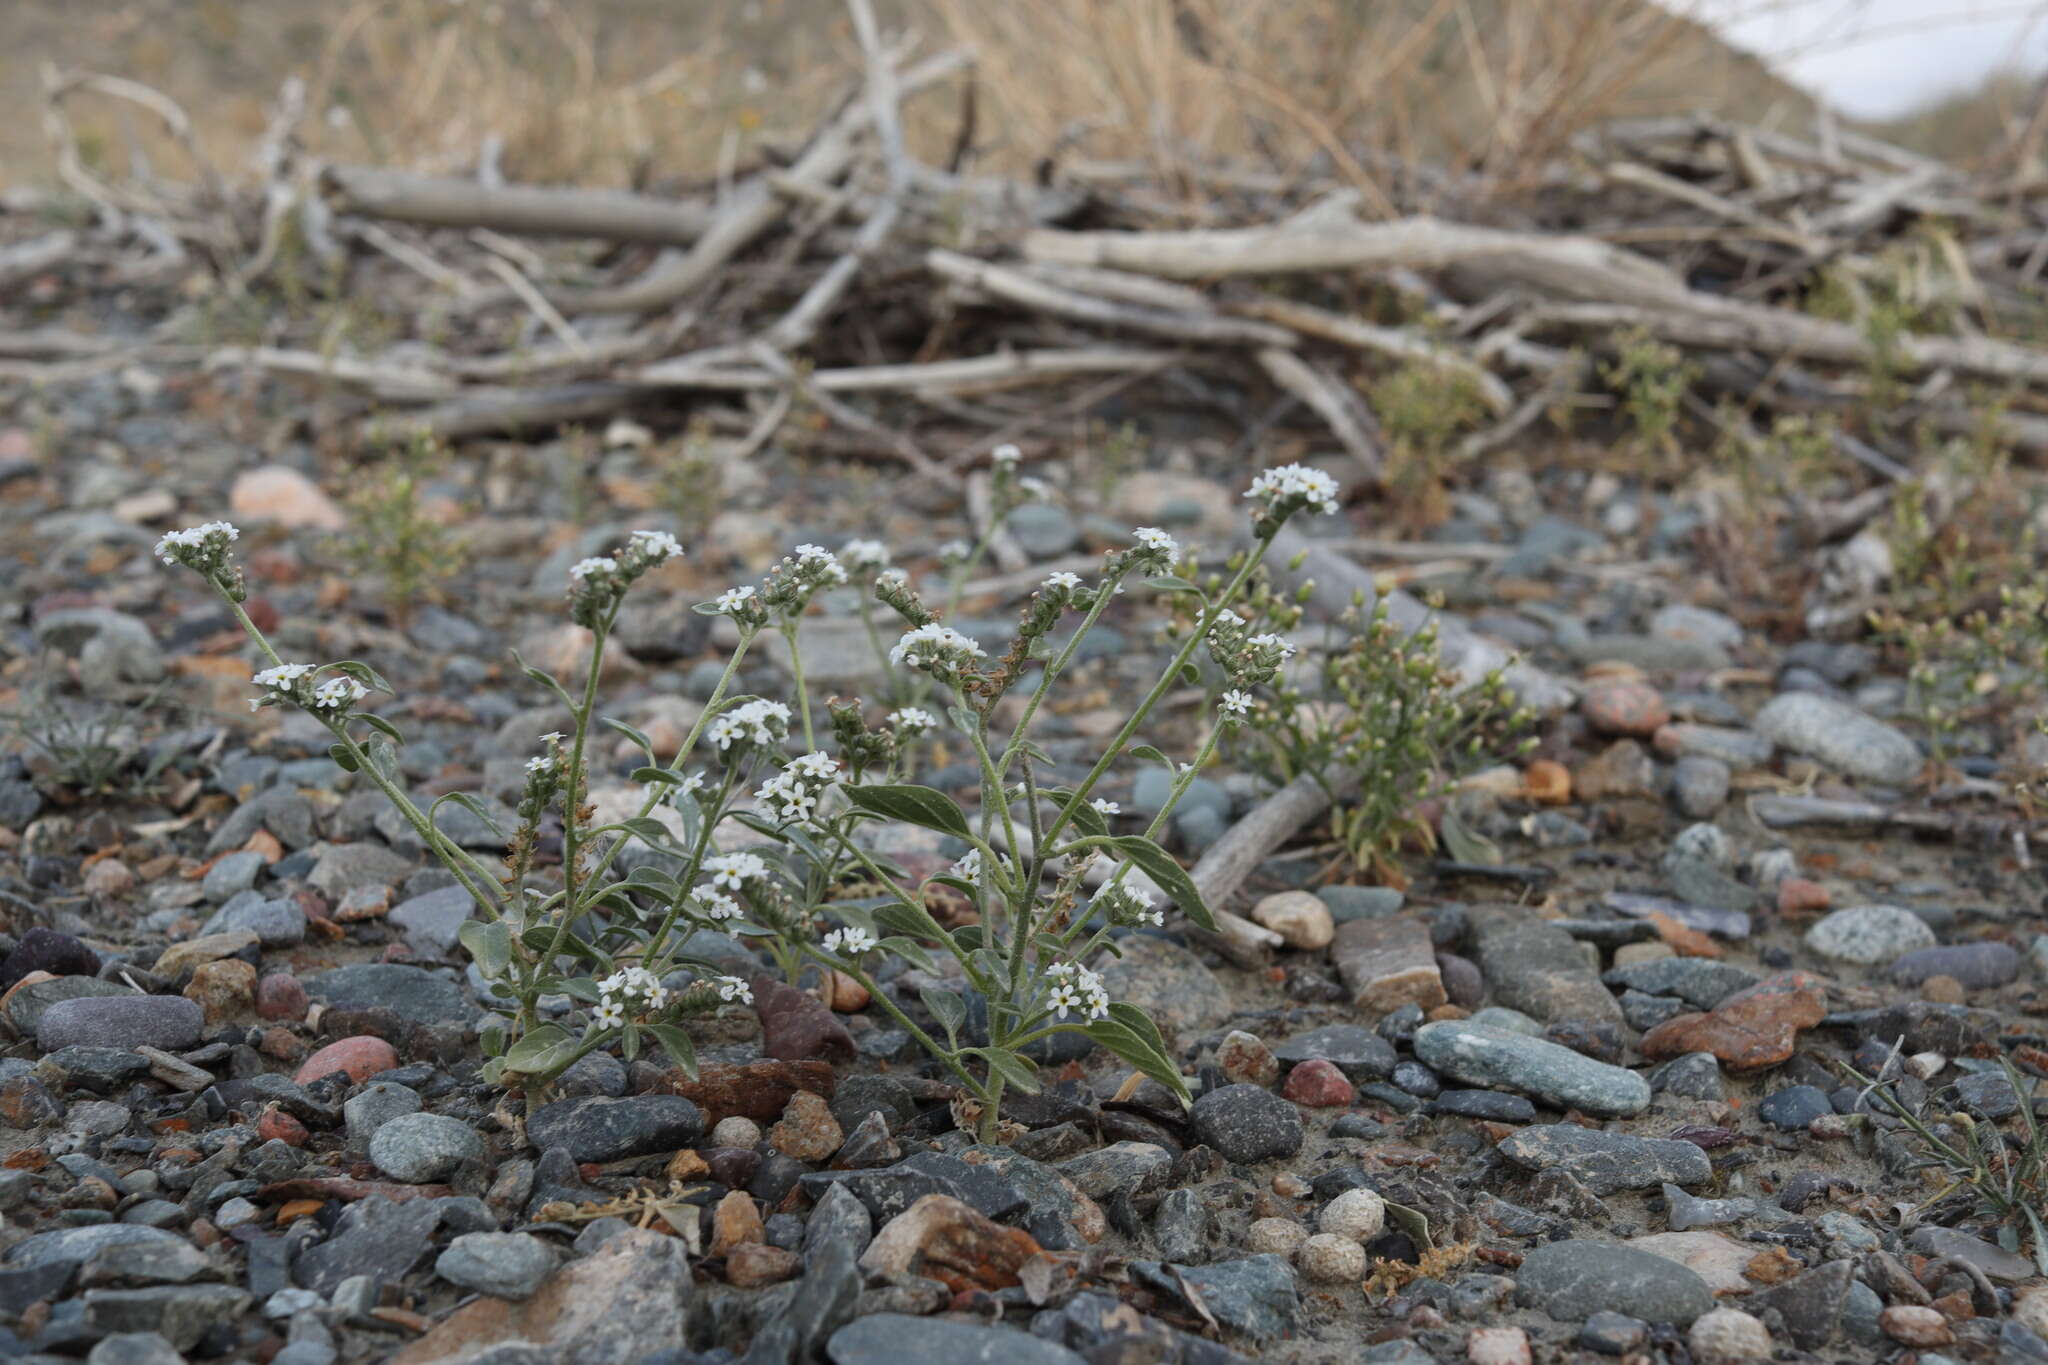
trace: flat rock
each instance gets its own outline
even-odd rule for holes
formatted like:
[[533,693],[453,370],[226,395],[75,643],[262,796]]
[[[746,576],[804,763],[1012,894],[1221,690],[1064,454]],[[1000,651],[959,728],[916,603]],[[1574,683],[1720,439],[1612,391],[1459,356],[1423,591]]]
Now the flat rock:
[[528,1119],[527,1137],[538,1150],[563,1149],[578,1163],[615,1161],[632,1156],[671,1151],[692,1146],[704,1133],[702,1113],[694,1103],[679,1096],[651,1094],[615,1097],[600,1095],[564,1099],[542,1106]]
[[1841,1326],[1855,1267],[1854,1262],[1845,1259],[1830,1261],[1786,1283],[1761,1291],[1752,1298],[1748,1307],[1757,1314],[1771,1308],[1778,1313],[1793,1344],[1803,1350],[1816,1351],[1834,1339]]
[[103,1047],[132,1049],[144,1045],[177,1052],[197,1043],[204,1025],[204,1011],[198,1003],[176,996],[144,995],[126,992],[118,995],[91,996],[57,1001],[44,1010],[35,1027],[38,1044],[46,1053],[71,1046]]
[[943,1318],[916,1317],[897,1313],[877,1313],[861,1317],[834,1332],[826,1343],[826,1355],[833,1365],[1087,1365],[1084,1357],[1062,1345],[1039,1339],[1014,1328],[990,1327]]
[[167,1248],[189,1246],[183,1238],[165,1229],[139,1224],[111,1223],[60,1229],[32,1235],[8,1249],[0,1261],[13,1268],[32,1268],[67,1262],[84,1262],[105,1248],[129,1244],[159,1245]]
[[1196,1099],[1190,1116],[1198,1139],[1232,1162],[1247,1164],[1290,1157],[1300,1149],[1304,1139],[1303,1123],[1296,1105],[1277,1095],[1253,1084],[1225,1085]]
[[1141,1008],[1168,1036],[1198,1033],[1216,1027],[1235,1009],[1226,990],[1207,966],[1191,952],[1161,938],[1135,934],[1120,942],[1121,957],[1101,963],[1100,974],[1111,998]]
[[1827,959],[1862,965],[1889,963],[1910,951],[1935,947],[1936,937],[1926,921],[1904,908],[1886,905],[1863,905],[1835,911],[1814,924],[1805,935],[1806,946]]
[[1625,1024],[1620,1006],[1569,933],[1543,922],[1531,920],[1521,907],[1474,908],[1474,921],[1478,934],[1477,958],[1495,1003],[1514,1008],[1546,1024],[1568,1018]]
[[1844,774],[1888,786],[1905,786],[1921,771],[1924,761],[1917,745],[1901,731],[1844,702],[1813,693],[1795,692],[1780,694],[1762,708],[1752,722],[1753,729],[1779,747],[1812,758]]
[[1356,1007],[1383,1013],[1410,1003],[1429,1009],[1444,1004],[1447,999],[1428,926],[1418,919],[1404,916],[1352,920],[1337,929],[1330,952]]
[[1716,1296],[1748,1293],[1755,1285],[1744,1276],[1744,1268],[1758,1255],[1758,1248],[1710,1231],[1691,1230],[1669,1232],[1631,1238],[1625,1246],[1667,1258],[1694,1271]]
[[1262,1254],[1200,1266],[1167,1266],[1151,1261],[1131,1261],[1130,1272],[1140,1284],[1176,1301],[1186,1302],[1190,1289],[1223,1328],[1261,1341],[1278,1337],[1292,1330],[1301,1308],[1294,1272],[1284,1257],[1274,1254]]
[[1604,974],[1602,980],[1611,987],[1631,988],[1651,995],[1680,997],[1697,1009],[1710,1010],[1730,995],[1756,984],[1758,979],[1753,973],[1732,964],[1701,957],[1668,957],[1615,967]]
[[[692,1288],[686,1252],[679,1239],[644,1230],[630,1229],[615,1234],[592,1254],[555,1272],[523,1303],[488,1296],[458,1310],[391,1358],[391,1365],[538,1365],[637,1365],[684,1341]],[[507,1350],[523,1345],[534,1348],[530,1355]]]
[[1517,1091],[1564,1109],[1577,1109],[1602,1117],[1626,1117],[1649,1107],[1652,1089],[1643,1077],[1627,1069],[1598,1061],[1558,1044],[1520,1034],[1472,1025],[1469,1021],[1446,1021],[1426,1024],[1416,1031],[1414,1044],[1417,1057],[1438,1072],[1473,1085]]
[[334,1008],[348,1010],[387,1009],[408,1022],[424,1025],[469,1022],[477,1012],[454,981],[417,966],[392,963],[357,963],[320,973],[303,980],[309,994]]
[[1329,1060],[1354,1082],[1385,1079],[1393,1073],[1398,1057],[1392,1045],[1372,1030],[1358,1025],[1336,1024],[1306,1031],[1284,1040],[1272,1047],[1272,1055],[1282,1066],[1291,1067],[1312,1060]]
[[1989,989],[2004,986],[2017,979],[2021,963],[2019,953],[2006,943],[1992,941],[1932,947],[1907,952],[1891,963],[1888,974],[1898,984],[1914,987],[1935,976],[1949,976],[1969,989]]
[[431,958],[446,959],[455,955],[460,928],[474,915],[475,903],[469,892],[459,884],[411,897],[392,908],[387,917],[388,921],[400,929],[415,952]]
[[1697,1273],[1666,1257],[1620,1245],[1579,1240],[1545,1243],[1527,1252],[1515,1275],[1517,1300],[1540,1309],[1559,1321],[1582,1321],[1598,1311],[1615,1311],[1652,1323],[1666,1322],[1684,1326],[1714,1307],[1713,1292]]
[[1824,981],[1808,972],[1781,972],[1724,1000],[1712,1012],[1681,1014],[1658,1025],[1643,1036],[1639,1045],[1644,1058],[1658,1061],[1707,1052],[1733,1071],[1752,1071],[1780,1064],[1791,1057],[1800,1031],[1819,1024],[1827,1012]]
[[1529,1170],[1563,1169],[1601,1196],[1629,1189],[1654,1189],[1667,1181],[1680,1186],[1704,1184],[1712,1178],[1712,1168],[1705,1152],[1693,1143],[1587,1129],[1574,1124],[1528,1126],[1500,1141],[1498,1149],[1515,1163]]

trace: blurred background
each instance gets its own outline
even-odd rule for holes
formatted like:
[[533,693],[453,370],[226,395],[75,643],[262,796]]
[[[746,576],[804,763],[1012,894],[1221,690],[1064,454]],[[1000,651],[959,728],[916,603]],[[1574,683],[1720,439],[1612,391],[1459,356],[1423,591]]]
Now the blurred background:
[[[1958,161],[1998,153],[2038,120],[2048,53],[2048,4],[2034,0],[1386,0],[879,0],[884,26],[921,33],[927,49],[966,41],[980,51],[975,149],[980,169],[1016,173],[1048,159],[1144,160],[1165,171],[1192,151],[1358,180],[1373,178],[1375,159],[1434,161],[1494,189],[1518,184],[1585,127],[1609,118],[1697,110],[1805,131],[1821,105],[1896,143]],[[200,146],[224,168],[245,165],[285,76],[304,78],[317,116],[303,131],[315,156],[461,173],[489,157],[509,180],[631,186],[742,163],[807,131],[860,62],[839,0],[136,0],[132,3],[11,0],[0,24],[0,88],[23,114],[37,106],[46,64],[124,75],[159,88],[191,113]],[[178,151],[135,109],[95,100],[74,109],[86,165],[125,173],[141,162],[176,175]],[[0,181],[19,186],[50,178],[49,142],[34,116],[0,122]],[[911,136],[924,156],[941,161],[959,130],[957,107],[931,101],[912,111]]]

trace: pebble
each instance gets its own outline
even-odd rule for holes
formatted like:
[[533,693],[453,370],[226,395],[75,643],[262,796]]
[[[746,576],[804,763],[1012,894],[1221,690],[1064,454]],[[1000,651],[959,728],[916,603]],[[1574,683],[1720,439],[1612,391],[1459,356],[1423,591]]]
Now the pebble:
[[1173,1154],[1163,1147],[1148,1142],[1123,1141],[1058,1162],[1054,1168],[1084,1194],[1092,1198],[1103,1198],[1119,1192],[1134,1195],[1146,1193],[1165,1183],[1173,1165]]
[[1372,1030],[1357,1025],[1337,1024],[1306,1031],[1283,1040],[1271,1050],[1279,1065],[1294,1067],[1315,1059],[1329,1060],[1353,1083],[1385,1079],[1392,1075],[1398,1059],[1393,1045]]
[[651,1094],[619,1097],[591,1096],[562,1099],[542,1106],[530,1116],[527,1126],[528,1141],[538,1150],[564,1149],[576,1163],[603,1162],[693,1146],[703,1132],[702,1113],[694,1103],[679,1096]]
[[1356,1007],[1382,1013],[1412,1002],[1427,1011],[1447,1001],[1429,930],[1421,920],[1408,917],[1351,920],[1336,931],[1330,952]]
[[1816,1118],[1833,1112],[1831,1101],[1825,1092],[1811,1085],[1795,1085],[1775,1091],[1757,1104],[1758,1117],[1787,1132],[1804,1130]]
[[426,1183],[446,1179],[466,1167],[482,1169],[489,1155],[482,1136],[460,1120],[445,1115],[417,1112],[395,1116],[379,1126],[368,1143],[368,1157],[381,1172],[402,1183]]
[[1732,780],[1732,772],[1727,764],[1716,758],[1697,755],[1688,755],[1680,758],[1674,766],[1672,778],[1673,797],[1681,812],[1690,818],[1703,819],[1713,816],[1725,804]]
[[1609,1310],[1593,1312],[1585,1321],[1577,1337],[1577,1344],[1602,1354],[1620,1356],[1638,1349],[1648,1337],[1648,1326],[1642,1320]]
[[1287,1100],[1313,1108],[1348,1108],[1356,1098],[1356,1089],[1336,1065],[1328,1060],[1312,1059],[1295,1066],[1288,1074],[1282,1093]]
[[1119,945],[1123,956],[1103,965],[1099,972],[1110,997],[1142,1009],[1170,1039],[1175,1035],[1195,1034],[1219,1026],[1236,1008],[1221,982],[1195,954],[1162,938],[1134,934]]
[[1884,1335],[1905,1345],[1924,1348],[1948,1345],[1954,1341],[1954,1335],[1941,1313],[1934,1308],[1908,1304],[1887,1307],[1879,1314],[1878,1323]]
[[1829,914],[1812,926],[1804,936],[1808,948],[1830,960],[1862,965],[1885,964],[1915,950],[1935,947],[1935,933],[1922,918],[1901,907],[1876,904],[1845,908]]
[[1904,786],[1916,777],[1925,763],[1917,745],[1903,732],[1845,702],[1811,693],[1785,693],[1774,698],[1755,715],[1752,728],[1777,746],[1814,759],[1849,776],[1888,786]]
[[380,1082],[363,1087],[343,1103],[343,1114],[350,1149],[367,1153],[369,1143],[379,1129],[392,1120],[422,1110],[422,1100],[418,1093],[409,1087],[391,1082]]
[[[767,1139],[779,1151],[797,1160],[809,1162],[823,1161],[837,1151],[844,1141],[844,1133],[825,1098],[811,1091],[799,1090],[792,1094],[779,1121],[768,1130]],[[701,1116],[697,1122],[701,1130]]]
[[1623,1190],[1656,1188],[1667,1181],[1681,1186],[1704,1184],[1713,1177],[1706,1153],[1692,1142],[1649,1138],[1583,1128],[1571,1123],[1525,1127],[1499,1142],[1499,1151],[1517,1164],[1531,1170],[1562,1168],[1600,1196]]
[[279,972],[262,976],[257,983],[255,1006],[258,1017],[272,1021],[296,1021],[306,1016],[310,1001],[302,984],[292,974]]
[[722,1119],[713,1127],[710,1137],[711,1145],[719,1147],[750,1148],[762,1141],[762,1131],[756,1122],[743,1116],[733,1115]]
[[1316,893],[1331,913],[1333,920],[1339,924],[1358,919],[1381,918],[1399,913],[1405,903],[1405,893],[1398,888],[1339,885],[1325,886]]
[[1352,1238],[1325,1233],[1309,1236],[1296,1253],[1296,1261],[1307,1278],[1316,1283],[1356,1283],[1364,1278],[1367,1266],[1367,1254],[1365,1248]]
[[254,933],[259,944],[266,948],[296,947],[304,941],[307,930],[307,919],[303,910],[292,899],[251,899],[225,905],[201,927],[202,936],[240,932]]
[[1697,1365],[1738,1365],[1742,1362],[1771,1359],[1773,1344],[1769,1331],[1761,1321],[1748,1313],[1732,1308],[1715,1308],[1695,1320],[1687,1336],[1687,1345]]
[[1893,981],[1906,986],[1917,986],[1936,976],[1947,976],[1959,982],[1966,989],[1991,989],[2007,985],[2017,979],[2021,963],[2017,950],[2002,942],[1987,941],[1925,948],[1907,952],[1892,962],[1888,973]]
[[1670,712],[1660,692],[1646,684],[1628,680],[1612,679],[1596,681],[1588,685],[1581,700],[1581,710],[1594,730],[1603,734],[1648,738],[1670,720]]
[[1624,1020],[1618,1002],[1600,979],[1577,942],[1568,933],[1549,924],[1529,920],[1520,915],[1490,915],[1482,919],[1475,913],[1478,930],[1477,959],[1496,1003],[1520,1011],[1546,1024],[1561,1019],[1604,1020],[1619,1025]]
[[47,1053],[71,1046],[130,1048],[149,1046],[173,1052],[188,1049],[197,1042],[206,1019],[201,1005],[182,997],[125,993],[60,1000],[43,1010],[35,1029],[39,1048]]
[[78,938],[44,926],[35,926],[25,932],[0,965],[0,992],[10,988],[34,971],[46,972],[53,976],[92,976],[98,972],[101,962],[97,954]]
[[1776,896],[1778,912],[1789,915],[1828,911],[1832,904],[1832,896],[1825,887],[1804,877],[1788,876],[1779,881]]
[[1314,894],[1304,891],[1287,891],[1264,897],[1253,906],[1251,916],[1256,922],[1278,934],[1291,947],[1308,950],[1318,950],[1329,946],[1336,932],[1334,919],[1328,907]]
[[1659,1061],[1703,1053],[1737,1071],[1757,1070],[1782,1063],[1791,1057],[1800,1031],[1819,1024],[1827,1013],[1825,982],[1808,972],[1782,972],[1722,1000],[1710,1013],[1680,1015],[1650,1029],[1638,1043],[1644,1058]]
[[1246,1229],[1244,1243],[1246,1250],[1254,1254],[1272,1254],[1291,1257],[1307,1240],[1311,1234],[1307,1228],[1292,1219],[1277,1217],[1265,1217],[1253,1221]]
[[516,1301],[527,1299],[538,1289],[555,1267],[555,1253],[547,1244],[529,1233],[482,1231],[462,1234],[454,1238],[435,1261],[435,1273],[463,1289]]
[[1298,1109],[1288,1101],[1260,1087],[1234,1083],[1206,1093],[1194,1103],[1191,1117],[1197,1139],[1233,1163],[1246,1164],[1292,1156],[1301,1148],[1305,1133]]
[[1318,1215],[1317,1226],[1322,1232],[1347,1237],[1362,1244],[1370,1242],[1380,1234],[1385,1225],[1386,1205],[1383,1197],[1371,1189],[1360,1187],[1346,1190],[1329,1201]]
[[429,1025],[468,1022],[476,1013],[455,981],[420,967],[393,963],[358,963],[330,970],[304,979],[309,994],[335,1008],[347,1010],[387,1009],[410,1023]]
[[294,1072],[293,1079],[296,1084],[305,1085],[335,1072],[345,1073],[351,1082],[359,1084],[380,1073],[397,1069],[400,1063],[395,1049],[383,1039],[366,1034],[341,1039],[319,1049]]
[[859,1317],[834,1332],[826,1344],[826,1355],[833,1365],[1086,1365],[1086,1358],[1070,1349],[1014,1329],[986,1326],[949,1319],[881,1312]]
[[286,528],[340,531],[347,527],[347,518],[341,508],[305,475],[285,465],[269,464],[245,470],[237,476],[229,491],[229,510],[238,522],[273,522]]
[[1527,1334],[1519,1327],[1474,1328],[1467,1336],[1466,1355],[1470,1365],[1529,1365],[1533,1358]]
[[200,882],[203,898],[218,905],[253,887],[256,878],[265,865],[264,854],[252,850],[232,852],[218,857]]
[[1649,1082],[1635,1072],[1586,1057],[1568,1048],[1541,1039],[1476,1026],[1466,1020],[1425,1024],[1415,1035],[1416,1056],[1437,1072],[1477,1086],[1506,1088],[1539,1098],[1561,1109],[1577,1109],[1603,1117],[1626,1117],[1643,1111],[1651,1101]]
[[1559,1321],[1582,1321],[1601,1311],[1618,1312],[1653,1323],[1688,1325],[1713,1308],[1713,1293],[1697,1273],[1667,1258],[1619,1245],[1579,1240],[1566,1240],[1543,1244],[1528,1251],[1516,1273],[1517,1297],[1522,1304],[1538,1307]]

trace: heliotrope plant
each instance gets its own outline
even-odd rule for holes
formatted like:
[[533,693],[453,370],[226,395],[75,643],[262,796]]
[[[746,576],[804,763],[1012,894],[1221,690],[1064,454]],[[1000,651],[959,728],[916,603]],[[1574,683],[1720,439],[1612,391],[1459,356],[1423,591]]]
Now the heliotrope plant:
[[[544,1097],[553,1078],[585,1054],[615,1046],[630,1060],[652,1042],[694,1074],[686,1017],[751,1000],[751,984],[687,953],[693,934],[712,929],[758,941],[791,981],[811,965],[851,976],[961,1083],[985,1141],[995,1138],[1005,1089],[1036,1090],[1036,1069],[1023,1050],[1059,1031],[1079,1031],[1187,1100],[1185,1082],[1145,1013],[1110,998],[1095,964],[1121,931],[1162,924],[1167,902],[1204,928],[1214,923],[1192,880],[1156,840],[1191,783],[1287,656],[1284,640],[1249,634],[1233,610],[1282,525],[1298,511],[1335,512],[1337,485],[1321,471],[1291,466],[1262,474],[1249,491],[1255,539],[1226,580],[1203,586],[1181,575],[1181,548],[1167,532],[1144,527],[1091,578],[1055,572],[1035,591],[1000,657],[937,617],[877,543],[798,547],[758,584],[733,587],[696,610],[730,618],[739,636],[716,687],[678,750],[664,761],[638,729],[597,715],[596,692],[608,640],[632,583],[682,552],[665,532],[635,531],[614,554],[579,561],[569,572],[569,616],[591,633],[579,692],[521,661],[528,677],[557,696],[569,718],[529,762],[502,868],[491,868],[436,827],[440,805],[453,801],[490,820],[473,796],[450,792],[423,808],[406,790],[395,756],[404,736],[365,704],[391,685],[358,660],[309,665],[284,661],[242,608],[247,589],[230,553],[236,529],[219,522],[164,536],[158,556],[196,571],[227,601],[265,661],[253,706],[297,706],[330,731],[334,761],[376,785],[477,904],[460,934],[497,1012],[482,1032],[486,1079]],[[1029,737],[1034,720],[1112,600],[1134,582],[1183,597],[1196,624],[1087,772],[1070,787],[1044,784],[1050,759]],[[904,625],[886,658],[922,682],[925,701],[873,715],[857,701],[829,701],[821,725],[803,686],[798,623],[817,594],[858,574]],[[1134,740],[1164,695],[1192,677],[1192,655],[1204,645],[1231,682],[1190,759],[1179,762]],[[639,807],[629,818],[599,823],[587,793],[594,727],[603,723],[641,750]],[[972,812],[941,791],[906,780],[920,739],[949,728],[974,752],[980,796]],[[1116,804],[1094,793],[1125,757],[1167,766],[1171,790],[1143,833],[1115,833]],[[795,704],[730,692],[754,641],[771,628],[786,639],[797,684]],[[941,832],[966,849],[953,866],[919,883],[880,850],[897,845],[871,827],[893,824]],[[895,999],[874,975],[887,954],[923,970],[917,1002]],[[943,925],[927,905],[941,885],[965,897],[975,912]],[[560,872],[534,866],[543,825],[552,815],[561,826]],[[996,731],[997,704],[1015,690],[1025,696],[1013,722]],[[969,1034],[968,990],[986,1001],[986,1028]],[[999,481],[1008,489],[1014,460],[999,460]]]

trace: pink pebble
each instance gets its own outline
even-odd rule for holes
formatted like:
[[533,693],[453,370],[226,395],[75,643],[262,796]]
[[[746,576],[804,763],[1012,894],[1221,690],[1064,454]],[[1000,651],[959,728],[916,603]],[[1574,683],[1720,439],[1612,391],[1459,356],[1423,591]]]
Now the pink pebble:
[[307,994],[302,984],[293,976],[287,973],[273,973],[260,978],[256,993],[256,1011],[261,1018],[277,1021],[295,1021],[305,1016],[309,1003]]
[[398,1067],[399,1059],[390,1044],[379,1038],[364,1035],[342,1039],[323,1047],[305,1062],[294,1075],[295,1083],[303,1085],[335,1072],[344,1072],[358,1084],[372,1076]]

